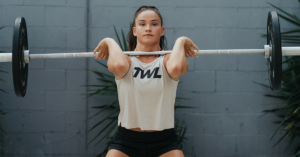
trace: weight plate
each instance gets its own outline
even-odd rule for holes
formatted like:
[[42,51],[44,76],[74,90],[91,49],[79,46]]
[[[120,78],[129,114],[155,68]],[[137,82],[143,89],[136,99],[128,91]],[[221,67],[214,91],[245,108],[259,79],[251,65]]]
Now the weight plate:
[[269,79],[270,86],[272,91],[277,91],[280,89],[281,85],[282,65],[282,56],[281,41],[281,37],[279,19],[277,14],[275,11],[271,11],[268,15],[267,30],[267,43],[270,47],[270,55],[268,59],[269,76],[270,80]]
[[16,18],[13,30],[12,52],[12,64],[13,76],[14,88],[16,96],[20,97],[24,97],[26,93],[28,76],[28,65],[24,60],[24,50],[28,50],[28,44],[27,31],[25,19],[23,17],[20,17]]

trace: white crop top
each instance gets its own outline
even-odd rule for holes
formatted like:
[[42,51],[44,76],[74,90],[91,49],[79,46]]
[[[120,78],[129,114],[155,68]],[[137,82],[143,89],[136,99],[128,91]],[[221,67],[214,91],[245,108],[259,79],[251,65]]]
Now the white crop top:
[[118,127],[121,121],[121,126],[129,129],[138,127],[142,130],[154,130],[161,131],[167,129],[174,128],[174,107],[178,82],[172,79],[168,74],[164,66],[163,62],[165,54],[157,58],[157,59],[150,63],[144,63],[140,61],[134,56],[129,56],[132,62],[129,70],[125,76],[122,79],[116,80],[120,110],[118,118]]

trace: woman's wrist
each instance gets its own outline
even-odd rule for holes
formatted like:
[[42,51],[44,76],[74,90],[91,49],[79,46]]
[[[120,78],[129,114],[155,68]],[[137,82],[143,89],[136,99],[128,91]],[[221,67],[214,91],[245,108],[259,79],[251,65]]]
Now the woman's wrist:
[[109,44],[115,40],[112,38],[106,37],[105,40],[107,44]]
[[120,46],[115,42],[116,41],[112,38],[107,37],[106,39],[105,37],[105,40],[110,51],[110,47],[112,50],[112,48],[116,48],[116,46]]
[[176,43],[177,42],[183,43],[184,45],[185,41],[185,37],[181,37],[177,38],[178,39],[174,42]]
[[185,41],[186,40],[182,37],[178,38],[177,38],[173,47],[174,50],[175,46],[177,48],[184,47]]

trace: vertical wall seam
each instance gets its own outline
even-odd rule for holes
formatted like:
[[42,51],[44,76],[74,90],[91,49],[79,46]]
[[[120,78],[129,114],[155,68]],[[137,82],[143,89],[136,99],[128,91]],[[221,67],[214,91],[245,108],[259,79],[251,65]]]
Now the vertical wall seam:
[[[87,0],[86,7],[86,19],[87,17],[86,22],[86,52],[90,51],[89,50],[88,46],[89,40],[89,0]],[[86,121],[86,125],[85,140],[85,144],[87,144],[87,140],[88,124]],[[86,98],[86,119],[88,119],[88,98]],[[89,60],[90,59],[86,58],[86,66],[89,70]],[[86,85],[88,84],[88,70],[86,70]],[[85,147],[85,154],[87,154],[87,147]],[[88,87],[86,86],[86,94],[88,91]]]
[[215,84],[214,93],[218,92],[217,91],[217,70],[215,70],[215,74],[214,75],[215,79],[215,83],[213,84]]
[[[217,91],[217,70],[213,71],[215,72],[214,76],[215,78],[214,85],[215,83],[214,92],[215,94]],[[216,41],[217,37],[217,35],[216,31],[217,33],[217,28],[214,28],[214,47],[217,48],[217,39]]]

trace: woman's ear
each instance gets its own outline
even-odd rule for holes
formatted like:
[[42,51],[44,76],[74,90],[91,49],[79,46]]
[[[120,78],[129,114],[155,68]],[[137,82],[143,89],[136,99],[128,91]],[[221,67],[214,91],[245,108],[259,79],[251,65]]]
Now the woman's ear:
[[163,36],[165,32],[165,27],[162,27],[161,32],[162,33],[161,36]]
[[134,37],[135,35],[136,37],[136,28],[134,27],[132,27]]

